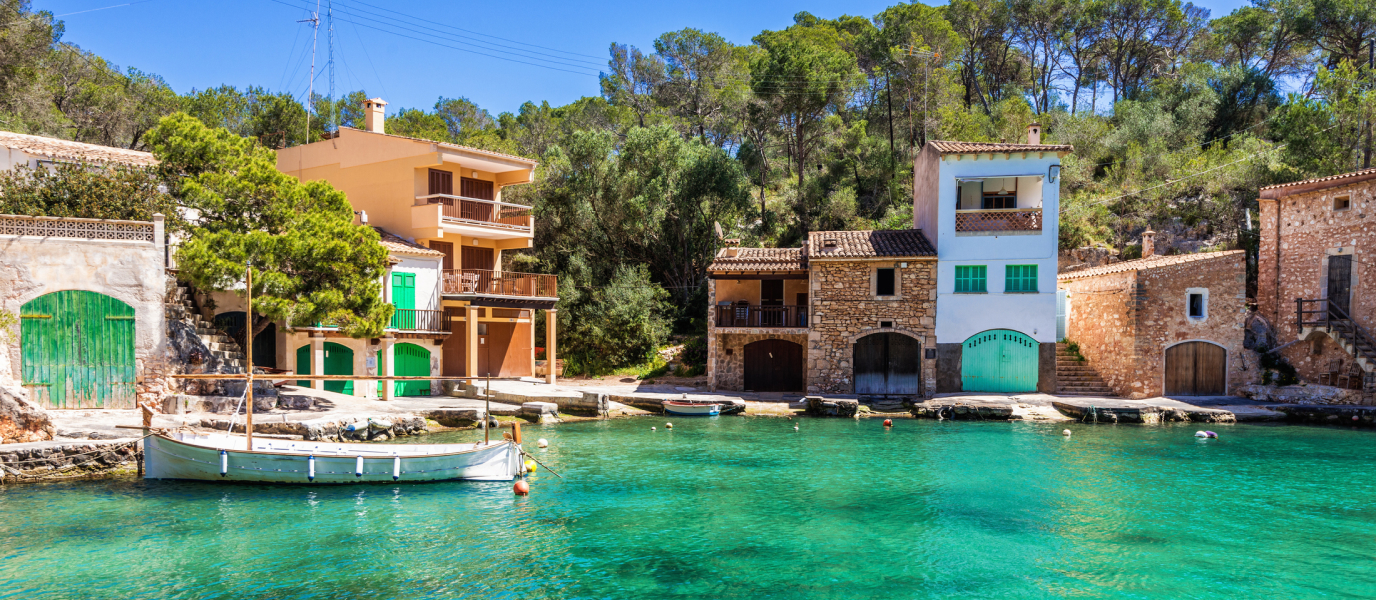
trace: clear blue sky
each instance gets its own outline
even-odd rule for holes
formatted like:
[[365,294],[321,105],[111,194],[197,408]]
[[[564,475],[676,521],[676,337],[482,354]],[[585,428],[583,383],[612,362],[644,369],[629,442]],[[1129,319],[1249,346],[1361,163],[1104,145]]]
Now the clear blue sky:
[[[761,30],[787,27],[794,13],[805,10],[826,18],[847,14],[872,16],[896,2],[880,0],[704,0],[693,2],[610,0],[587,5],[547,0],[463,3],[437,0],[335,0],[335,87],[337,94],[361,88],[390,102],[389,111],[401,107],[431,107],[438,97],[468,97],[493,113],[516,110],[526,100],[547,100],[554,106],[599,93],[597,72],[605,68],[608,45],[614,41],[648,49],[660,33],[691,27],[716,32],[741,45]],[[178,92],[229,84],[237,86],[260,85],[304,97],[310,60],[310,26],[295,21],[308,18],[314,0],[133,0],[135,4],[60,17],[67,24],[64,40],[94,52],[123,67],[130,66],[161,75]],[[34,8],[60,15],[121,4],[131,0],[33,0]],[[325,28],[322,24],[317,52],[317,90],[327,90]],[[1210,9],[1215,19],[1247,3],[1243,0],[1204,0],[1196,3]],[[578,72],[572,73],[475,54],[459,48]],[[512,41],[471,35],[463,29]]]

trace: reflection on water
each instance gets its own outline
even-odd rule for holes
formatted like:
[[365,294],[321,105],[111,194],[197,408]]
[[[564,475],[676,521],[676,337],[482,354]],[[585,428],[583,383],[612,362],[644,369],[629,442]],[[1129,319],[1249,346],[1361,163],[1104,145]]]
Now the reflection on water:
[[[728,417],[676,420],[673,431],[647,419],[528,427],[525,437],[550,439],[549,449],[528,448],[566,478],[539,471],[528,497],[513,497],[509,482],[325,487],[129,481],[0,487],[0,598],[919,598],[1252,598],[1365,597],[1376,595],[1375,486],[1366,472],[1374,433],[1339,429],[1250,426],[1225,427],[1219,440],[1196,441],[1191,427],[1075,426],[1071,439],[1058,435],[1064,424],[904,422],[887,431],[877,421],[803,420],[797,434],[788,420]],[[423,436],[424,442],[473,441],[481,431]]]

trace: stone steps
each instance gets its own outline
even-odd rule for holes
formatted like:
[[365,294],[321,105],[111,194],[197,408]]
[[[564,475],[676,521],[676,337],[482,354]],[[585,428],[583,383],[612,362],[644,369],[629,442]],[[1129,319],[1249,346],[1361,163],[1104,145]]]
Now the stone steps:
[[1057,344],[1057,362],[1056,366],[1057,380],[1057,394],[1071,396],[1114,396],[1113,391],[1103,381],[1097,370],[1090,365],[1088,361],[1070,352],[1065,344]]

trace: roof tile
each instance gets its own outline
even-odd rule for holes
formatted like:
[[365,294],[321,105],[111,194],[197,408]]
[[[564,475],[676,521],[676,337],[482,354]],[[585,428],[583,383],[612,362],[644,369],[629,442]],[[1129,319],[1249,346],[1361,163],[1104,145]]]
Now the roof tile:
[[[707,270],[714,272],[727,271],[795,271],[808,269],[807,260],[806,243],[803,248],[724,248],[720,250]],[[729,249],[738,251],[735,256],[727,256]]]
[[152,166],[158,163],[152,153],[40,136],[0,131],[0,146],[20,150],[30,155],[43,156],[65,161],[91,162],[106,164],[120,164],[132,166]]
[[1073,152],[1073,145],[1059,144],[1025,144],[974,142],[946,141],[933,140],[929,142],[936,150],[943,154],[1001,153],[1012,152]]
[[916,257],[936,256],[936,251],[920,229],[901,230],[835,231],[815,231],[809,233],[809,244],[813,250],[810,255],[815,258]]
[[392,253],[425,256],[445,256],[442,252],[428,248],[415,242],[407,240],[397,235],[387,231],[379,227],[373,227],[380,234],[380,243]]
[[1299,181],[1261,187],[1260,190],[1269,190],[1309,184],[1343,180],[1372,174],[1376,174],[1376,168],[1370,168],[1341,174],[1315,178]]
[[1131,271],[1137,271],[1215,259],[1242,255],[1245,250],[1230,250],[1224,251],[1174,255],[1157,255],[1146,258],[1132,260],[1086,269],[1064,273],[1057,276],[1057,280],[1070,280]]

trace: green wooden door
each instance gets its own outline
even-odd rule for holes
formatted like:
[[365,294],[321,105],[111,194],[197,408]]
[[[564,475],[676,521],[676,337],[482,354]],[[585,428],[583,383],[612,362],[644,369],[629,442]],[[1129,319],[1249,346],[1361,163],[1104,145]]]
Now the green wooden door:
[[964,342],[962,354],[962,370],[963,390],[969,392],[1035,392],[1038,378],[1039,344],[1027,335],[1011,330],[989,330],[971,337]]
[[[324,347],[325,355],[323,375],[353,375],[353,351],[347,347],[333,342],[325,342]],[[297,373],[305,375],[311,375],[311,347],[308,343],[297,349]],[[352,395],[354,382],[340,380],[334,381],[326,380],[323,388],[328,391]],[[306,380],[298,380],[298,385],[308,387],[311,383]]]
[[392,273],[392,303],[396,310],[392,320],[391,327],[404,330],[411,330],[416,328],[415,303],[415,273]]
[[[395,365],[394,372],[396,376],[431,376],[430,363],[431,355],[429,351],[418,345],[407,343],[400,343],[393,346]],[[397,381],[395,389],[396,396],[429,396],[431,391],[431,385],[429,381]]]
[[78,290],[65,290],[40,296],[21,306],[21,377],[33,400],[54,408],[134,408],[136,395],[136,380],[134,350],[135,328],[135,310],[119,300],[94,292]]

